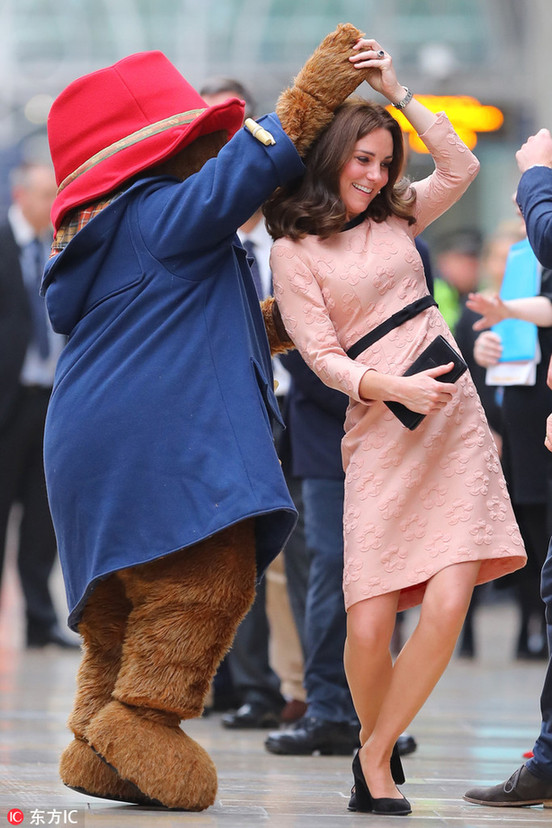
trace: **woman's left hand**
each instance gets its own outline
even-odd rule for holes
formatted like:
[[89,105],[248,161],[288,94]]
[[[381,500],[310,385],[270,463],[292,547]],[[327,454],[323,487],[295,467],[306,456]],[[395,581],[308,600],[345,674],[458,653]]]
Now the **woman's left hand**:
[[353,48],[357,53],[349,58],[356,68],[369,70],[366,79],[373,89],[388,98],[389,102],[396,103],[405,97],[405,88],[398,83],[391,56],[384,50],[379,42],[371,38],[360,38]]

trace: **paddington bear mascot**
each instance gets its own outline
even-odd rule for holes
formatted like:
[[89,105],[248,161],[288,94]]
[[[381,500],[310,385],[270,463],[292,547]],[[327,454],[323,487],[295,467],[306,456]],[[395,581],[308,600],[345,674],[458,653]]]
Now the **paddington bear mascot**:
[[256,580],[287,540],[296,518],[274,448],[271,424],[279,416],[273,390],[270,356],[291,346],[272,298],[259,306],[246,255],[235,232],[278,186],[302,174],[304,154],[339,105],[366,76],[348,60],[361,33],[348,23],[328,35],[277,102],[276,112],[243,127],[243,103],[234,98],[210,108],[160,51],[136,54],[72,82],[53,103],[48,122],[49,141],[59,189],[52,211],[55,237],[42,288],[54,328],[69,338],[59,363],[46,424],[45,461],[48,491],[66,586],[70,627],[82,635],[83,648],[74,706],[68,724],[75,737],[62,754],[60,772],[64,784],[85,794],[142,805],[197,811],[214,804],[217,788],[216,768],[206,751],[180,727],[181,720],[199,717],[214,674],[254,596]]

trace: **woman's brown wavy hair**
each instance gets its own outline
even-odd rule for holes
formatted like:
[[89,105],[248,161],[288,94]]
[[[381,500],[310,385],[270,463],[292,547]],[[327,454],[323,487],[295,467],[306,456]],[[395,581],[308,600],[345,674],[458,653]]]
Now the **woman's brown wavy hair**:
[[393,140],[393,157],[390,165],[388,182],[368,207],[366,216],[380,223],[392,214],[406,219],[410,224],[414,223],[413,209],[416,193],[409,189],[409,181],[401,176],[404,163],[404,148],[402,132],[396,119],[381,105],[356,97],[349,99],[337,108],[333,119],[311,148],[305,160],[306,171],[303,176],[277,189],[263,207],[269,233],[275,239],[285,236],[295,240],[311,233],[325,239],[340,231],[347,222],[346,209],[339,193],[339,181],[342,170],[353,154],[356,143],[375,129],[384,128],[390,132]]

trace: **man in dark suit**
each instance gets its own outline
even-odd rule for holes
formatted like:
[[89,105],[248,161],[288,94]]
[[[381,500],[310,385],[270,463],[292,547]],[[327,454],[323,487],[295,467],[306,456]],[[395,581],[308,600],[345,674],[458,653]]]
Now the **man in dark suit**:
[[304,680],[307,696],[307,713],[289,730],[272,732],[265,741],[266,750],[276,754],[309,755],[316,751],[326,754],[349,755],[358,744],[358,723],[343,668],[343,650],[346,633],[346,619],[342,591],[343,548],[342,527],[344,477],[340,450],[347,399],[346,395],[325,386],[305,363],[297,351],[293,351],[281,358],[292,379],[287,398],[286,420],[289,424],[289,437],[292,473],[301,480],[305,537],[310,556],[310,564],[304,625],[305,649],[305,667]]
[[41,647],[50,644],[66,647],[77,646],[61,634],[48,583],[56,557],[56,542],[48,505],[42,459],[42,448],[44,425],[56,362],[63,345],[63,338],[53,333],[48,323],[44,300],[39,294],[40,279],[51,241],[50,209],[57,190],[53,170],[43,163],[31,163],[12,170],[12,200],[7,219],[0,227],[0,396],[0,582],[3,566],[8,521],[13,505],[20,504],[21,516],[18,535],[17,562],[26,611],[26,642],[28,647]]

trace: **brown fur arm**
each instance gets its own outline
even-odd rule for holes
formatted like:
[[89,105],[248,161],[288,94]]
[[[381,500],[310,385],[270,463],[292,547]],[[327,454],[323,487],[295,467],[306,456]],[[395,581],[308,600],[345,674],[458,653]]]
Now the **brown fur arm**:
[[280,95],[276,107],[276,112],[287,134],[294,143],[299,154],[303,156],[320,132],[332,119],[334,110],[350,95],[365,78],[366,71],[356,69],[348,58],[353,54],[352,47],[363,34],[354,26],[348,23],[339,25],[336,30],[326,37],[305,64],[295,79],[293,87],[287,89]]
[[283,323],[279,309],[275,299],[270,297],[261,302],[261,308],[263,315],[266,330],[272,356],[283,353],[296,347],[289,337]]

